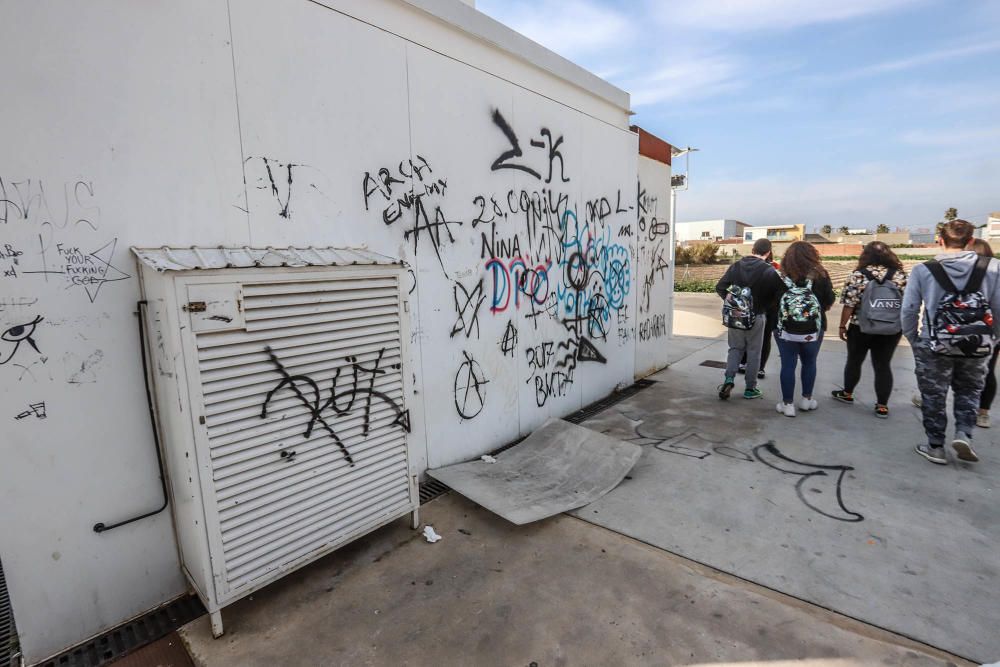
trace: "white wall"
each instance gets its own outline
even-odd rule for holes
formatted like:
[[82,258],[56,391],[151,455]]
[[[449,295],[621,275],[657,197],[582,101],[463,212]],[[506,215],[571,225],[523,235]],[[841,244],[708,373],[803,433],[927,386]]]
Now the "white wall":
[[668,362],[669,338],[672,328],[673,292],[673,261],[672,252],[675,244],[670,227],[670,165],[640,155],[638,162],[639,186],[639,218],[637,226],[638,259],[636,272],[637,310],[635,333],[636,365],[635,372],[637,378],[646,376],[666,366]]
[[[479,455],[632,381],[636,365],[637,268],[636,225],[637,138],[627,130],[627,95],[602,86],[587,87],[587,73],[558,78],[552,71],[575,72],[556,58],[542,68],[454,26],[472,11],[455,0],[328,2],[332,9],[302,0],[230,3],[200,0],[136,4],[106,0],[78,3],[24,0],[15,6],[17,20],[0,23],[0,54],[10,63],[0,137],[0,249],[0,393],[5,410],[0,425],[0,548],[23,648],[29,661],[38,660],[183,592],[169,512],[98,536],[91,527],[154,508],[159,494],[133,315],[139,294],[129,245],[359,245],[409,261],[414,275],[412,437],[418,460],[437,466]],[[420,197],[426,219],[407,208],[387,225],[381,213],[411,190]],[[517,138],[523,156],[499,159],[512,146],[493,118],[498,110]],[[381,169],[403,183],[372,187]],[[428,6],[455,12],[449,23],[427,14]],[[45,420],[29,407],[45,401]],[[470,376],[480,391],[464,391]],[[500,28],[473,18],[495,34]]]
[[[676,226],[676,239],[679,244],[686,241],[711,240],[741,236],[741,230],[747,229],[737,221],[728,219],[680,222]],[[708,238],[702,235],[707,232]]]

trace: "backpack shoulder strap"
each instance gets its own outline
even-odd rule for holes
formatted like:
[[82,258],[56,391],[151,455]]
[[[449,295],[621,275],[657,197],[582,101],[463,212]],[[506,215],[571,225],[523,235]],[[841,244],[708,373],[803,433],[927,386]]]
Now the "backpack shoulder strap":
[[930,272],[932,276],[940,286],[948,292],[953,293],[958,293],[959,291],[943,267],[937,260],[932,259],[924,263]]
[[991,258],[981,254],[978,258],[964,291],[965,293],[969,293],[979,291],[988,268]]

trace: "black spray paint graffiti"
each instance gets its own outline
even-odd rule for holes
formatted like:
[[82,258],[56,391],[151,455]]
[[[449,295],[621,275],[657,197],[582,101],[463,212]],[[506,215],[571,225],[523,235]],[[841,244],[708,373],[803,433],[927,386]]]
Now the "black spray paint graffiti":
[[[14,222],[37,224],[41,227],[50,229],[64,229],[84,225],[96,232],[100,221],[100,208],[92,201],[94,197],[93,182],[82,180],[64,183],[59,189],[61,196],[50,197],[43,181],[35,179],[7,182],[0,178],[0,224],[8,224]],[[58,205],[57,199],[62,199],[62,207]]]
[[[508,150],[501,153],[491,165],[493,171],[504,169],[519,170],[532,175],[537,179],[542,180],[539,172],[523,164],[509,162],[515,158],[521,158],[524,154],[521,148],[516,134],[498,109],[494,109],[492,116],[493,122],[502,132],[511,146]],[[565,176],[565,165],[563,157],[559,149],[564,140],[562,136],[555,140],[549,128],[541,127],[540,132],[542,140],[530,139],[530,146],[547,151],[548,176],[543,181],[550,184],[553,177],[553,165],[557,158],[559,162],[559,180],[564,183],[570,181]]]
[[[823,465],[797,461],[781,453],[773,441],[752,448],[755,458],[768,467],[783,473],[800,477],[795,486],[798,497],[807,507],[828,518],[846,522],[859,522],[864,520],[864,516],[847,508],[844,504],[842,486],[845,475],[855,469],[851,466],[837,465]],[[835,472],[837,473],[835,485],[836,500],[842,514],[835,514],[820,507],[804,492],[807,488],[818,495],[822,490],[815,487],[807,487],[807,482],[817,482],[821,479],[825,479]]]
[[[853,466],[816,464],[797,461],[782,453],[773,441],[753,447],[749,454],[734,446],[715,443],[710,439],[690,429],[667,435],[645,433],[641,423],[634,427],[635,436],[627,440],[641,446],[653,445],[657,450],[701,460],[706,459],[714,453],[729,459],[750,463],[759,462],[774,470],[799,477],[795,485],[796,494],[804,505],[815,512],[828,518],[844,522],[860,522],[864,520],[864,515],[847,508],[843,496],[843,482],[846,474],[854,470]],[[832,491],[837,506],[823,507],[817,498],[829,497],[830,485],[822,483],[831,479],[833,472],[837,472]]]
[[[346,415],[354,409],[357,400],[362,407],[363,435],[368,436],[373,398],[379,398],[394,411],[395,417],[390,426],[399,426],[410,433],[410,411],[403,409],[392,397],[374,388],[377,377],[387,372],[380,365],[386,348],[380,350],[372,366],[362,366],[353,355],[345,358],[351,365],[352,380],[349,388],[338,392],[338,388],[342,367],[336,369],[326,401],[321,402],[321,390],[318,383],[309,376],[301,374],[291,375],[269,345],[265,349],[281,378],[277,385],[268,392],[262,406],[260,419],[267,418],[269,405],[279,391],[286,387],[291,390],[301,404],[310,414],[303,437],[309,440],[316,424],[320,425],[338,446],[352,467],[355,463],[349,451],[333,427],[324,416],[324,411],[331,410],[338,417]],[[363,384],[360,377],[365,374],[369,375],[367,386]],[[390,367],[398,372],[400,365],[395,364]],[[304,386],[310,396],[305,394],[300,386]]]
[[263,168],[259,171],[257,177],[250,176],[250,180],[255,180],[257,189],[266,190],[273,196],[278,207],[278,213],[280,217],[287,219],[291,218],[291,208],[292,189],[294,178],[293,173],[295,169],[304,165],[289,163],[282,163],[272,158],[250,156],[244,162],[245,169],[249,166],[252,170],[260,170],[255,166],[258,160]]
[[44,401],[37,403],[29,404],[28,409],[21,412],[14,417],[15,420],[21,420],[33,416],[37,419],[42,420],[47,418],[46,406]]
[[95,302],[103,286],[107,283],[128,280],[131,275],[114,266],[112,262],[117,246],[117,237],[89,254],[76,246],[71,246],[60,243],[55,244],[55,259],[53,264],[49,264],[48,254],[41,235],[39,235],[40,254],[42,258],[42,269],[21,272],[25,274],[41,274],[47,282],[50,275],[59,275],[64,277],[70,287],[82,287],[91,303]]
[[484,407],[486,394],[485,386],[489,381],[486,377],[481,367],[467,352],[463,351],[464,360],[456,373],[454,384],[454,393],[456,410],[463,419],[471,419],[477,416]]
[[514,357],[518,342],[518,331],[511,320],[509,320],[500,343],[499,343],[502,354],[506,356]]
[[11,326],[0,334],[0,339],[8,343],[12,343],[13,347],[6,356],[0,360],[0,366],[10,362],[17,352],[23,342],[27,342],[37,353],[41,354],[39,347],[33,337],[37,326],[44,318],[41,316],[36,316],[32,321],[17,325]]
[[478,339],[479,333],[479,310],[486,298],[483,292],[483,283],[481,279],[476,286],[470,292],[460,282],[456,281],[453,287],[454,305],[457,317],[451,331],[450,337],[454,337],[459,334],[464,333],[467,339],[471,336],[474,329]]
[[[400,161],[396,172],[400,179],[388,168],[384,167],[377,170],[375,176],[366,171],[361,183],[366,211],[369,210],[372,200],[379,196],[383,199],[382,220],[387,225],[391,225],[408,213],[412,218],[412,224],[404,232],[404,239],[413,238],[414,254],[418,252],[421,235],[429,239],[443,272],[447,275],[441,255],[442,229],[446,235],[444,241],[452,245],[456,241],[451,227],[464,225],[462,221],[448,219],[440,204],[432,201],[434,197],[442,197],[448,188],[446,179],[433,177],[433,170],[427,160],[417,154],[417,163],[412,160]],[[433,210],[433,221],[428,213],[428,206]]]

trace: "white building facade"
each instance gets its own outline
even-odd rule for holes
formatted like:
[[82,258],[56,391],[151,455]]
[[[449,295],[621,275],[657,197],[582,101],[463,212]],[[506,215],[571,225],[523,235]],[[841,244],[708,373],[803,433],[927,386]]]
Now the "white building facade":
[[698,221],[680,222],[676,223],[676,239],[678,244],[690,241],[717,241],[732,238],[742,238],[742,230],[750,226],[746,223],[732,219],[719,219]]
[[[669,163],[638,166],[639,139],[629,126],[629,95],[497,23],[459,0],[180,0],[168,3],[19,1],[6,6],[18,19],[0,22],[0,53],[11,67],[0,135],[0,395],[7,410],[0,424],[0,554],[25,659],[32,664],[188,591],[180,566],[170,510],[104,533],[93,529],[157,507],[161,496],[136,328],[141,294],[131,247],[326,248],[361,248],[405,263],[409,354],[399,362],[411,388],[405,397],[410,447],[419,471],[477,457],[633,382],[637,374],[665,366],[670,302]],[[159,366],[150,374],[166,378],[171,369]]]

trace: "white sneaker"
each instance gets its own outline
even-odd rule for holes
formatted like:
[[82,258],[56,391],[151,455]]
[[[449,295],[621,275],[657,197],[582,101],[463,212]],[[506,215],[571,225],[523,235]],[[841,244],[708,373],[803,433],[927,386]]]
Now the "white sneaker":
[[783,414],[787,417],[796,417],[796,412],[794,404],[790,403],[787,404],[782,402],[778,402],[776,406],[776,411]]
[[818,403],[815,399],[802,397],[798,403],[798,407],[803,411],[807,411],[816,410],[818,407]]

